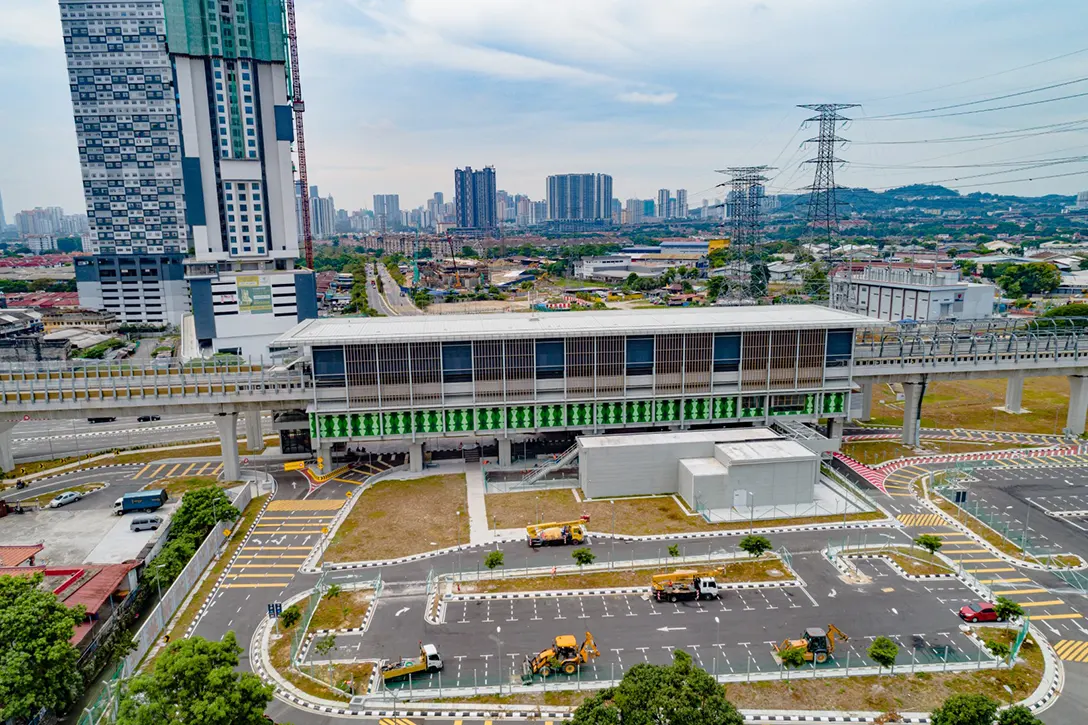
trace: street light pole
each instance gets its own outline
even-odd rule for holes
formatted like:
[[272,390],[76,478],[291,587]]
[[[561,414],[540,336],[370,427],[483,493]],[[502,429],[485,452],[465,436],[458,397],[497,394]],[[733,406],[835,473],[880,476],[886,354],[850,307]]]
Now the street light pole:
[[498,660],[497,664],[498,674],[499,693],[501,696],[502,690],[502,681],[503,677],[502,668],[503,670],[502,661],[502,640],[497,636],[501,634],[501,625],[496,625],[496,639],[498,650]]
[[615,548],[615,504],[614,499],[610,501],[611,505],[611,516],[612,520],[611,533],[612,534],[611,547],[612,556],[611,556],[613,563],[615,560],[615,556],[614,552]]

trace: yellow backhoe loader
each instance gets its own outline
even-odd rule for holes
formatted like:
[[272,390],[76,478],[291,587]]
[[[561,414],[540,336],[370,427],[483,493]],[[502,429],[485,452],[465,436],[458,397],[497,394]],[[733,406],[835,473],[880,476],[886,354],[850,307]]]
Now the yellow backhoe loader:
[[534,657],[526,657],[523,663],[522,683],[530,683],[536,675],[546,677],[560,671],[568,675],[574,675],[581,665],[587,663],[592,659],[600,656],[592,634],[587,631],[583,643],[579,646],[574,635],[561,635],[556,637],[552,646],[542,651]]
[[786,639],[780,644],[773,645],[775,653],[781,655],[785,650],[802,649],[805,661],[820,664],[826,663],[834,654],[836,643],[836,636],[844,641],[848,641],[849,637],[840,630],[833,624],[829,624],[826,631],[817,627],[806,628],[800,639],[794,640]]

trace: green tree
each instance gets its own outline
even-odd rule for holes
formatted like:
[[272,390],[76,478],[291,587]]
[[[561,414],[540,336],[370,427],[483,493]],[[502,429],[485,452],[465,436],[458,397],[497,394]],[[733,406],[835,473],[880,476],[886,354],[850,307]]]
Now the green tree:
[[1021,705],[1014,705],[998,713],[997,721],[997,725],[1043,725],[1043,722],[1034,715],[1028,707]]
[[1030,297],[1035,294],[1051,292],[1061,284],[1061,273],[1055,265],[1043,262],[1034,263],[1010,265],[1005,270],[997,279],[997,283],[1004,291],[1007,296],[1015,297],[1024,296]]
[[335,583],[328,586],[325,591],[324,596],[325,599],[331,599],[339,597],[343,590],[340,585]]
[[693,665],[691,656],[680,650],[675,650],[672,665],[655,665],[640,663],[627,670],[618,686],[600,691],[587,700],[575,710],[571,725],[652,725],[670,723],[688,725],[742,725],[743,717],[725,697],[723,688],[707,672]]
[[955,263],[964,275],[971,276],[977,274],[977,265],[973,260],[967,259],[957,259]]
[[314,648],[318,655],[323,656],[327,655],[336,645],[336,638],[334,634],[329,634],[317,640],[314,644]]
[[929,552],[931,556],[942,547],[943,543],[940,536],[932,534],[923,534],[914,539],[915,544]]
[[675,557],[679,556],[680,550],[679,545],[675,544],[668,546],[668,553],[670,557]]
[[265,725],[263,711],[272,698],[273,687],[263,684],[255,674],[234,672],[242,652],[232,631],[228,631],[219,643],[196,637],[174,640],[154,662],[152,670],[133,678],[121,697],[116,725]]
[[879,636],[873,640],[867,651],[868,656],[882,668],[888,668],[894,666],[899,650],[899,646],[889,638],[885,636]]
[[593,563],[597,556],[589,549],[584,547],[582,548],[576,549],[572,552],[572,556],[579,567],[581,567]]
[[[1072,303],[1054,307],[1043,313],[1042,317],[1047,318],[1087,318],[1083,319],[1064,321],[1067,325],[1085,326],[1088,322],[1088,304],[1080,303]],[[1046,323],[1052,325],[1060,325],[1063,323],[1056,320],[1053,322]]]
[[771,542],[767,537],[749,534],[742,539],[738,547],[754,558],[758,558],[773,548]]
[[504,555],[502,551],[496,550],[488,553],[484,560],[484,565],[493,573],[494,569],[504,565]]
[[292,605],[282,611],[280,619],[284,627],[289,629],[294,626],[301,618],[301,612],[297,605]]
[[217,521],[235,521],[240,513],[231,503],[222,489],[216,486],[206,486],[186,492],[183,496],[181,503],[174,515],[171,530],[171,536],[181,536],[189,533],[200,540],[214,527]]
[[792,647],[779,651],[779,657],[784,667],[791,668],[798,668],[804,665],[806,661],[805,654],[805,649],[802,647]]
[[28,718],[43,707],[58,711],[66,709],[80,693],[83,681],[77,666],[78,652],[69,642],[76,626],[85,619],[85,609],[81,606],[69,609],[51,592],[40,588],[44,577],[40,572],[30,576],[0,576],[0,695],[0,721]]
[[709,302],[714,302],[720,297],[724,290],[725,284],[725,279],[722,277],[711,277],[707,282],[706,290],[707,300]]
[[827,272],[823,265],[819,263],[814,263],[807,266],[802,273],[802,292],[807,295],[816,299],[823,299],[829,297],[829,282]]
[[949,697],[936,709],[931,714],[931,725],[992,725],[998,708],[998,703],[985,695],[975,694],[957,694]]
[[1001,659],[1007,659],[1011,651],[1009,645],[995,640],[988,640],[986,643],[987,648],[994,657]]
[[994,608],[997,615],[1000,620],[1007,621],[1023,617],[1024,611],[1021,605],[1005,597],[998,596],[994,604]]

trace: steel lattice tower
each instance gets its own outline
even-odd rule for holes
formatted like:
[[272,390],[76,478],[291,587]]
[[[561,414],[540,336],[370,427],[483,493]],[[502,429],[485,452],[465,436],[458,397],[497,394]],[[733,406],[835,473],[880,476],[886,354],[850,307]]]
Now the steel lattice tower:
[[764,173],[771,168],[762,164],[758,166],[730,167],[718,172],[729,175],[730,191],[727,196],[726,207],[731,235],[731,247],[735,255],[728,296],[735,299],[756,297],[765,294],[767,282],[762,256],[761,239],[762,231],[761,218],[764,195],[764,183],[768,180]]
[[815,159],[808,159],[804,163],[815,164],[814,180],[809,189],[810,194],[808,216],[808,222],[814,241],[821,240],[827,245],[827,257],[825,261],[830,261],[832,239],[839,225],[834,167],[844,161],[835,156],[836,147],[847,141],[836,134],[839,124],[851,120],[839,114],[840,110],[856,107],[860,104],[829,103],[825,104],[803,104],[798,107],[816,111],[817,115],[807,119],[804,123],[819,122],[819,131],[817,137],[805,140],[804,144],[817,143],[817,155]]

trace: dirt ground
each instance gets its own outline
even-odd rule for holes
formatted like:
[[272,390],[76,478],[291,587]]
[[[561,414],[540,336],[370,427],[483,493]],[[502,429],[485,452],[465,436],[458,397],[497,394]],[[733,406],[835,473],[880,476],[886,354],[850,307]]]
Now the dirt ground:
[[469,541],[465,474],[446,474],[406,480],[385,480],[358,494],[360,498],[337,532],[324,557],[324,561],[341,562],[394,558],[451,546]]
[[326,596],[318,603],[310,622],[309,630],[328,629],[343,629],[360,627],[365,619],[373,594],[373,590],[356,590],[354,591],[344,591],[332,598]]
[[[1070,386],[1065,377],[1030,377],[1024,381],[1022,406],[1031,412],[1015,416],[993,409],[1004,404],[1006,380],[1002,378],[934,382],[928,385],[922,408],[922,426],[942,428],[953,427],[1020,432],[1059,434],[1064,426]],[[889,385],[874,386],[871,424],[902,425],[902,402],[896,402],[896,394]]]
[[426,307],[425,312],[431,315],[477,313],[520,312],[526,312],[530,309],[527,299],[510,299],[506,300],[492,300],[445,303],[434,303]]
[[[584,514],[590,515],[589,529],[610,534],[612,530],[613,505],[608,501],[579,502],[574,498],[573,489],[549,489],[536,492],[493,494],[487,496],[486,502],[489,519],[496,520],[499,528],[523,527],[535,521],[564,521],[577,519]],[[749,528],[749,522],[737,522],[722,524],[707,524],[701,516],[688,516],[670,496],[649,498],[617,498],[614,505],[616,533],[639,535],[711,530],[732,530]],[[791,520],[793,524],[841,521],[841,516],[809,517]],[[884,517],[879,511],[848,516],[848,520],[870,520]],[[783,525],[783,519],[756,522],[755,528]]]
[[489,593],[515,591],[531,591],[633,586],[648,586],[654,575],[675,571],[679,568],[705,570],[725,568],[725,573],[714,577],[720,582],[749,582],[786,580],[788,571],[776,557],[758,561],[694,563],[648,569],[620,570],[551,576],[501,579],[485,579],[479,582],[462,583],[461,592],[476,592]]

